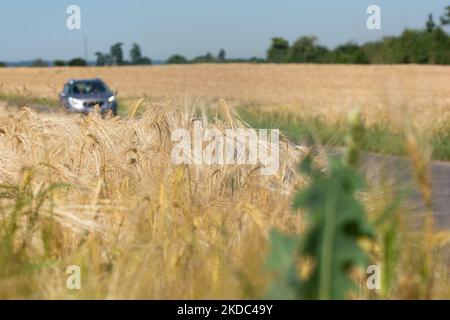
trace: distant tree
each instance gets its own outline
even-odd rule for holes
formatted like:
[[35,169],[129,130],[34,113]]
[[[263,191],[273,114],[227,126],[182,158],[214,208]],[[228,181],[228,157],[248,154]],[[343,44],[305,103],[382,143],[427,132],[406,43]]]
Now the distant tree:
[[444,14],[440,17],[441,25],[443,26],[450,25],[450,6],[446,6]]
[[113,64],[116,65],[124,65],[125,61],[124,60],[123,50],[122,49],[123,43],[117,43],[110,47],[110,55],[112,59]]
[[268,62],[279,63],[285,62],[287,56],[289,51],[289,42],[283,38],[277,37],[276,38],[272,38],[272,43],[270,48],[268,49],[267,54],[267,60]]
[[213,62],[215,61],[214,56],[210,53],[208,52],[204,57],[204,61],[207,62]]
[[284,59],[288,62],[299,63],[321,63],[328,62],[329,54],[329,50],[325,47],[317,44],[317,38],[312,36],[305,36],[297,40],[289,49],[287,57]]
[[143,57],[142,55],[140,46],[136,43],[135,42],[132,46],[132,48],[130,51],[131,64],[134,65],[148,65],[152,64],[152,63],[151,59],[147,57]]
[[87,66],[87,64],[86,60],[85,60],[81,58],[75,58],[71,60],[70,60],[67,65],[73,67],[78,66],[82,67]]
[[387,44],[389,42],[396,42],[393,37],[384,37],[382,40],[378,41],[365,43],[362,47],[362,49],[368,57],[370,63],[374,64],[389,63],[393,63],[393,58],[389,55],[392,55],[393,50],[386,50]]
[[106,64],[105,54],[104,54],[101,52],[97,52],[95,53],[96,57],[96,65],[99,66],[105,66]]
[[7,64],[3,62],[0,62],[0,68],[8,67],[7,66]]
[[65,66],[66,64],[66,62],[62,60],[56,59],[58,60],[54,60],[53,65],[53,66],[58,67]]
[[267,62],[264,59],[256,57],[252,57],[248,59],[248,62],[253,63],[262,63]]
[[139,65],[150,65],[152,64],[152,60],[150,58],[146,57],[142,57],[139,62]]
[[339,46],[333,51],[331,61],[334,63],[342,63],[363,64],[368,64],[369,60],[364,50],[355,43],[351,42]]
[[96,60],[96,64],[97,66],[101,66],[112,65],[112,58],[109,54],[105,54],[100,52],[96,52],[95,54],[97,58]]
[[430,41],[433,30],[428,30],[428,28],[426,32],[418,30],[405,30],[398,40],[400,44],[396,47],[392,47],[396,51],[395,56],[397,59],[396,63],[411,63],[424,64],[429,63],[431,45]]
[[221,49],[218,54],[218,57],[217,58],[219,62],[225,62],[226,60],[226,51],[223,49]]
[[450,35],[444,31],[441,27],[437,27],[432,33],[428,35],[429,39],[427,42],[431,44],[430,45],[428,55],[428,63],[439,64],[450,64]]
[[38,58],[39,59],[34,60],[31,65],[33,67],[48,67],[48,63],[42,59]]
[[229,63],[248,63],[249,61],[249,59],[241,58],[236,58],[232,59],[227,59],[226,62]]
[[142,60],[142,55],[140,46],[136,43],[135,42],[132,46],[132,48],[130,51],[131,64],[135,65],[140,64],[141,58]]
[[192,61],[194,63],[210,63],[215,62],[215,59],[213,55],[209,52],[206,55],[202,56],[195,57]]
[[165,62],[168,64],[187,64],[188,62],[188,61],[184,56],[177,54],[175,54],[168,58],[169,59]]
[[428,19],[426,24],[426,28],[427,32],[431,33],[436,27],[436,25],[434,21],[433,16],[432,14],[429,14]]
[[363,49],[368,57],[370,63],[381,63],[385,64],[404,63],[427,64],[450,64],[450,35],[444,31],[441,27],[436,27],[431,33],[426,30],[415,30],[407,29],[399,37],[384,37],[381,41],[365,44]]

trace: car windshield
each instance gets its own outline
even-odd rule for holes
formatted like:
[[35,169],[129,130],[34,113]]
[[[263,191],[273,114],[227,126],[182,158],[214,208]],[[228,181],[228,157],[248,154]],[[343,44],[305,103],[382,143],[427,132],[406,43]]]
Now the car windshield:
[[78,82],[74,83],[71,87],[71,93],[74,94],[88,94],[103,93],[107,91],[107,90],[104,84],[98,81],[85,81],[81,82]]

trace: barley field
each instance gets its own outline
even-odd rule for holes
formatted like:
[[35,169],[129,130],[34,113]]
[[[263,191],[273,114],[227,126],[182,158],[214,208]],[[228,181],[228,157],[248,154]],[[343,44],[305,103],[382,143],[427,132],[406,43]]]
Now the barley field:
[[[99,68],[32,68],[0,69],[0,148],[0,298],[75,299],[245,299],[264,298],[274,275],[265,268],[272,229],[291,235],[302,235],[306,226],[303,213],[291,206],[296,191],[307,187],[309,179],[296,171],[298,164],[310,151],[311,146],[297,147],[286,137],[282,137],[279,174],[271,176],[259,176],[253,166],[238,165],[216,166],[174,165],[171,160],[171,134],[176,127],[192,130],[194,119],[200,119],[207,127],[219,129],[247,127],[249,123],[243,120],[238,111],[243,108],[257,118],[275,113],[286,118],[320,116],[326,123],[344,119],[358,107],[366,125],[387,122],[396,130],[407,128],[426,132],[448,121],[450,106],[450,68],[433,66],[370,66],[260,65],[234,64],[230,65],[201,65]],[[449,232],[434,230],[428,222],[423,229],[411,224],[409,209],[401,205],[387,211],[388,206],[396,197],[396,188],[386,182],[371,184],[358,196],[370,221],[377,221],[375,237],[360,244],[374,262],[386,266],[382,291],[366,290],[364,276],[357,273],[353,277],[359,289],[352,299],[450,299],[450,273],[446,248],[450,243]],[[100,77],[118,92],[124,109],[118,118],[39,112],[33,106],[33,99],[54,100],[68,78]],[[430,184],[424,165],[429,158],[418,137],[412,133],[407,140],[408,151],[425,203],[429,197]],[[73,265],[81,266],[82,290],[68,290],[66,269]],[[327,167],[325,152],[318,152],[314,162],[326,171]],[[426,210],[415,215],[430,216]],[[7,99],[20,96],[23,100]]]
[[98,77],[103,79],[114,89],[118,91],[121,99],[138,99],[144,96],[155,102],[165,102],[199,104],[208,104],[224,99],[232,106],[256,106],[264,108],[282,108],[294,113],[319,114],[329,118],[344,117],[354,108],[360,107],[369,122],[387,119],[397,122],[407,120],[422,126],[448,119],[450,107],[450,68],[446,66],[387,65],[383,66],[313,65],[269,65],[233,64],[228,65],[200,64],[201,65],[103,68],[0,68],[0,93],[10,94],[23,93],[42,98],[55,98],[68,79]]

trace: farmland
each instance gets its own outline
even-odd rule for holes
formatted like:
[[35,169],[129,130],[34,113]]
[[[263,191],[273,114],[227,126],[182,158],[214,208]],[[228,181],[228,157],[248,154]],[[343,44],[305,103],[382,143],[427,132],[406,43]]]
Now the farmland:
[[[64,83],[71,78],[102,77],[113,89],[118,90],[122,106],[121,111],[124,115],[130,106],[144,96],[151,103],[174,104],[207,107],[215,106],[219,100],[224,99],[231,108],[236,108],[246,121],[257,127],[274,127],[282,129],[287,136],[297,143],[309,142],[313,139],[311,132],[324,144],[342,146],[345,127],[342,123],[353,109],[360,109],[366,125],[370,127],[362,147],[367,151],[404,155],[403,145],[405,132],[412,132],[425,144],[433,145],[433,158],[437,160],[450,160],[450,146],[447,138],[450,134],[449,122],[450,114],[450,69],[445,66],[386,65],[382,66],[299,65],[254,65],[248,64],[206,65],[103,68],[74,68],[0,69],[0,96],[5,100],[13,100],[13,104],[25,104],[35,101],[39,104],[56,104],[56,98]],[[309,132],[301,132],[306,126]]]
[[[297,164],[307,152],[284,143],[280,151],[281,165],[279,174],[267,177],[255,175],[253,168],[240,165],[212,167],[178,166],[171,163],[171,132],[176,128],[190,129],[194,116],[218,130],[247,126],[280,128],[291,141],[320,149],[344,145],[348,115],[357,108],[369,133],[360,146],[365,150],[408,155],[416,173],[418,185],[425,202],[429,201],[430,184],[423,164],[433,156],[444,159],[448,156],[446,134],[450,117],[450,68],[438,66],[382,66],[210,64],[206,65],[98,68],[34,68],[0,69],[0,162],[0,298],[186,298],[263,298],[272,278],[264,266],[270,247],[270,233],[275,229],[287,234],[301,235],[305,228],[304,215],[293,213],[292,202],[296,191],[308,186],[308,179],[296,172]],[[449,298],[450,294],[448,262],[442,249],[450,242],[449,233],[411,227],[410,212],[402,204],[390,210],[388,205],[396,200],[398,189],[386,181],[370,184],[359,196],[370,221],[378,221],[375,238],[363,244],[372,261],[383,263],[387,268],[380,293],[362,289],[353,298]],[[45,104],[55,109],[57,95],[68,78],[102,77],[119,95],[122,117],[103,119],[95,114],[87,117],[37,112],[32,106]],[[84,290],[68,291],[66,287],[66,266],[81,265]],[[320,152],[315,161],[326,168],[325,154]],[[430,217],[426,208],[414,216]],[[433,153],[434,145],[440,153]]]

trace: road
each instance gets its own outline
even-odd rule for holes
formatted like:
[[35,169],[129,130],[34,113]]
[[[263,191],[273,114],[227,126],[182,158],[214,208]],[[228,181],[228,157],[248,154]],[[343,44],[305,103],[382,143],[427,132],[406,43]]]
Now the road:
[[[401,157],[383,155],[371,153],[364,153],[361,158],[361,169],[370,181],[377,183],[389,180],[394,182],[399,190],[409,191],[408,204],[413,210],[413,212],[421,213],[425,213],[425,207],[412,173],[409,160]],[[432,208],[435,219],[435,224],[437,228],[444,229],[450,229],[450,163],[437,161],[432,161],[429,166],[429,172],[431,176],[432,196]]]

